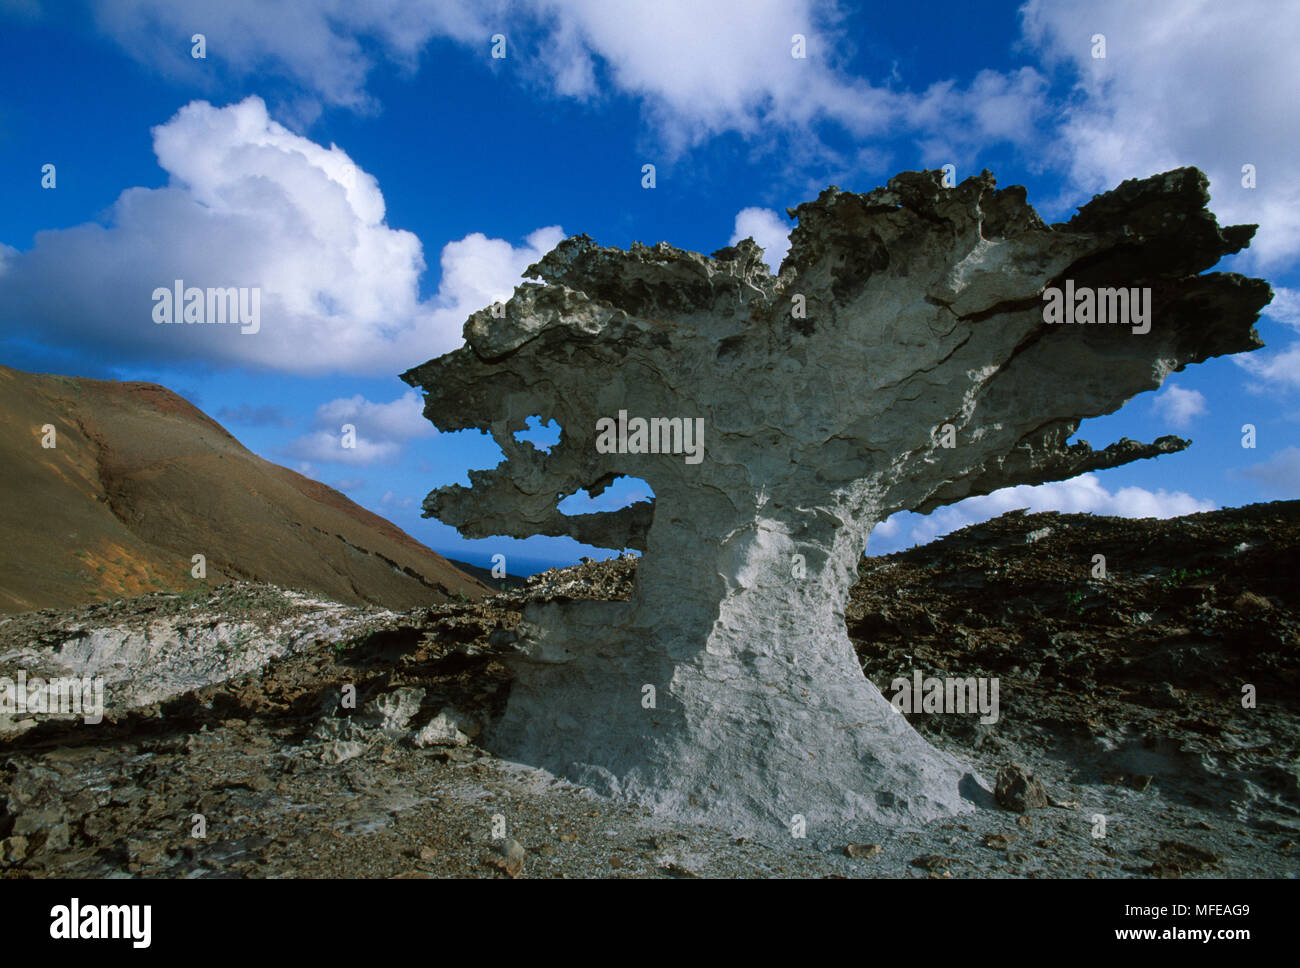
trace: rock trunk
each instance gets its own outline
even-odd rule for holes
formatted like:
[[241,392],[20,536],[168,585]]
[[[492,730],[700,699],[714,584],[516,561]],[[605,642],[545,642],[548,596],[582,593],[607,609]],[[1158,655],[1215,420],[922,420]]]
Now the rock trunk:
[[[515,679],[506,714],[489,736],[489,747],[504,757],[544,767],[604,793],[646,803],[667,814],[690,816],[739,832],[775,834],[805,825],[810,832],[869,819],[887,823],[919,822],[970,809],[976,781],[958,761],[928,745],[863,675],[845,631],[844,608],[869,520],[822,521],[818,541],[785,522],[759,513],[748,524],[717,531],[716,543],[697,550],[698,535],[662,534],[656,518],[632,603],[571,601],[529,606],[521,632],[522,656],[512,662]],[[690,560],[694,580],[683,581],[679,567],[655,568],[655,562]],[[826,552],[806,561],[813,543]]]

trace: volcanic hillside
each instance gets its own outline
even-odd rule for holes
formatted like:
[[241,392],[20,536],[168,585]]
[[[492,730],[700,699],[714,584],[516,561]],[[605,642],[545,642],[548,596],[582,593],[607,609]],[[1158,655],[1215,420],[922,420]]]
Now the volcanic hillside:
[[[190,591],[205,583],[191,577],[193,554],[206,556],[206,584],[246,579],[317,592],[347,604],[375,604],[401,609],[484,595],[486,587],[384,519],[360,507],[335,490],[252,454],[221,426],[178,395],[157,384],[90,380],[31,374],[0,366],[0,527],[5,539],[0,561],[0,613],[70,606],[164,590]],[[42,447],[46,424],[56,428],[56,447]]]

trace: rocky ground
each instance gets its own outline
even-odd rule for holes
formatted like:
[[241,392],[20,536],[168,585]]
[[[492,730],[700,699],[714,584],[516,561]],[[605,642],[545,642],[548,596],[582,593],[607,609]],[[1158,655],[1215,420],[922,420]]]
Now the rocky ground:
[[[969,761],[999,791],[1002,805],[917,829],[863,828],[852,844],[777,834],[765,841],[656,819],[483,752],[473,741],[509,695],[509,675],[499,661],[526,601],[558,597],[627,598],[636,560],[632,558],[548,572],[487,601],[397,612],[341,605],[266,585],[237,584],[189,596],[159,593],[71,611],[26,613],[0,621],[0,676],[96,670],[107,680],[108,715],[95,727],[49,717],[0,717],[0,872],[3,876],[336,877],[698,877],[702,876],[899,877],[1296,877],[1300,870],[1300,590],[1300,502],[1282,502],[1163,521],[1013,513],[910,552],[865,560],[845,618],[867,674],[888,697],[897,676],[997,677],[998,722],[981,724],[979,714],[906,714],[929,740]],[[1105,556],[1105,578],[1093,576],[1095,554]]]

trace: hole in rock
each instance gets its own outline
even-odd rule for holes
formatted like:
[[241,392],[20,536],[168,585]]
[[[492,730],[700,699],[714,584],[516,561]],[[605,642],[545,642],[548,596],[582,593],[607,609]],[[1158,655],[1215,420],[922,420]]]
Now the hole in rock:
[[654,498],[653,490],[647,482],[639,478],[620,476],[601,491],[594,487],[595,495],[589,495],[586,490],[581,489],[565,498],[557,505],[557,510],[566,515],[576,515],[615,511],[641,501],[653,502]]
[[554,446],[561,439],[562,429],[559,424],[550,419],[543,422],[538,414],[527,417],[527,429],[516,431],[513,435],[516,441],[530,443],[544,452],[549,453]]

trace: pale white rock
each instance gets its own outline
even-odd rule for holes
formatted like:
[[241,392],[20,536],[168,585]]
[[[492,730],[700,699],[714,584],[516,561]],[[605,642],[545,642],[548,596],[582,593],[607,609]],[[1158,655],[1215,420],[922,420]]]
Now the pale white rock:
[[[1188,363],[1261,346],[1251,324],[1271,295],[1266,283],[1231,274],[1197,275],[1249,242],[1252,226],[1219,227],[1207,210],[1207,179],[1196,169],[1178,169],[1099,195],[1067,223],[1049,226],[1026,204],[1024,188],[997,189],[988,171],[945,189],[939,172],[907,172],[865,196],[831,188],[797,209],[789,253],[774,276],[751,239],[707,256],[661,244],[622,251],[574,236],[530,268],[499,319],[485,308],[466,322],[466,346],[403,374],[427,393],[425,413],[442,431],[487,430],[506,455],[501,465],[429,494],[423,509],[471,537],[565,535],[602,547],[643,549],[631,602],[559,601],[529,606],[521,622],[507,712],[485,734],[485,744],[503,756],[675,815],[791,840],[797,830],[812,840],[864,822],[911,824],[974,809],[983,788],[967,766],[924,741],[864,676],[845,630],[844,608],[871,526],[898,510],[923,511],[1010,485],[1040,483],[1182,450],[1189,442],[1168,436],[1147,445],[1125,439],[1100,451],[1068,440],[1082,419],[1110,412]],[[1068,279],[1083,287],[1151,287],[1154,306],[1151,332],[1135,336],[1129,326],[1051,326],[1044,323],[1042,293]],[[632,416],[704,420],[704,460],[692,465],[679,453],[603,453],[595,445],[599,419]],[[616,511],[567,516],[556,505],[579,488],[594,496],[623,475],[646,480],[656,497]],[[514,438],[532,415],[559,423],[563,436],[549,453]],[[942,447],[943,426],[952,425],[957,446]]]
[[452,707],[446,707],[425,726],[412,736],[413,745],[422,748],[430,746],[465,746],[480,733],[481,726],[474,718]]
[[321,762],[331,765],[337,765],[358,757],[362,755],[368,747],[364,742],[352,740],[336,740],[325,744],[321,750],[320,756]]
[[[54,648],[11,649],[0,653],[0,675],[16,681],[20,670],[29,678],[75,678],[102,685],[104,714],[114,716],[261,669],[271,660],[311,647],[344,640],[369,625],[397,617],[385,609],[361,611],[353,607],[287,591],[280,593],[292,613],[271,623],[239,620],[210,621],[211,609],[205,605],[161,618],[145,616],[103,625],[70,626],[61,633],[66,637]],[[24,732],[41,721],[84,719],[77,715],[38,713],[33,717],[9,716],[0,711],[0,735]]]
[[363,712],[371,723],[386,732],[400,732],[406,729],[411,719],[418,713],[426,691],[417,687],[402,687],[371,700],[363,706]]

